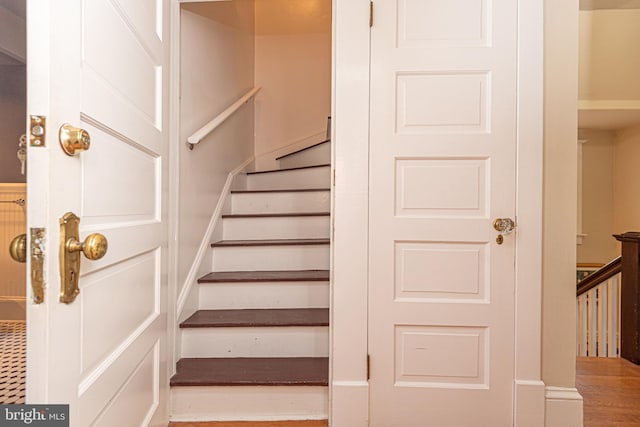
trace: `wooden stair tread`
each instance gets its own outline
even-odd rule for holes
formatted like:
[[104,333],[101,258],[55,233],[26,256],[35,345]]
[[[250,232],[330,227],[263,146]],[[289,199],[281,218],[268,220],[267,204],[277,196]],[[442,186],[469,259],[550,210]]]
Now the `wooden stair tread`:
[[329,310],[325,308],[288,308],[286,309],[234,309],[212,310],[198,310],[190,317],[180,324],[180,328],[200,328],[223,327],[279,327],[302,326],[329,326]]
[[310,386],[328,386],[328,374],[329,362],[327,357],[303,357],[301,358],[187,358],[178,360],[176,373],[170,380],[171,386]]
[[320,164],[318,165],[304,166],[287,168],[267,170],[261,171],[254,171],[245,173],[248,175],[251,175],[269,173],[274,173],[290,171],[297,170],[309,169],[318,168],[328,167],[332,165],[329,164]]
[[212,272],[199,279],[197,283],[212,283],[235,282],[285,282],[308,281],[329,281],[329,270],[290,270],[288,271],[240,271],[218,272]]
[[315,239],[275,239],[253,240],[225,240],[216,242],[211,244],[212,247],[223,247],[246,246],[275,246],[298,245],[322,245],[329,244],[329,239],[325,238],[317,238]]
[[316,188],[314,189],[272,189],[250,190],[231,190],[231,194],[259,193],[287,193],[292,192],[296,193],[303,192],[325,192],[330,191],[330,188]]
[[306,151],[321,145],[328,143],[330,143],[331,139],[327,139],[325,140],[324,140],[309,146],[292,152],[281,156],[276,158],[276,160],[278,160]]
[[288,217],[309,217],[326,216],[330,216],[330,212],[302,212],[298,213],[294,212],[292,213],[275,213],[253,214],[228,214],[222,215],[222,218],[227,218],[231,219],[236,218],[251,218]]

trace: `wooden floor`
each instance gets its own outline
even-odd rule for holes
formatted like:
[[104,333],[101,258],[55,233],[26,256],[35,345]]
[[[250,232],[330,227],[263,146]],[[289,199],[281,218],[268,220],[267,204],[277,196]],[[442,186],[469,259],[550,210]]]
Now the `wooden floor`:
[[640,366],[619,358],[592,358],[578,357],[577,362],[577,370],[576,387],[583,397],[584,411],[584,427],[596,427],[600,426],[615,427],[640,426]]
[[[619,358],[586,358],[578,357],[577,362],[577,371],[576,386],[584,400],[584,427],[623,427],[640,426],[640,366]],[[327,427],[327,421],[281,421],[279,422],[216,422],[194,423],[172,423],[169,427]]]
[[261,422],[201,422],[171,423],[169,427],[327,427],[329,423],[326,420],[322,421],[283,421]]

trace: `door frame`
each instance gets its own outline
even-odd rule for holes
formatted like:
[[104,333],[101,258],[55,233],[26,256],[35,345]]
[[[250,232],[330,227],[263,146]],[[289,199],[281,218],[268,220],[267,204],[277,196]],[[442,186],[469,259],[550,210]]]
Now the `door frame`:
[[[334,180],[332,208],[331,298],[330,355],[330,423],[334,426],[367,427],[369,422],[369,385],[367,377],[368,291],[369,117],[369,87],[370,55],[369,0],[333,0],[332,131],[332,164]],[[543,2],[538,0],[518,0],[517,126],[517,153],[516,216],[518,227],[516,238],[515,352],[514,395],[514,426],[544,426],[545,386],[541,378],[542,262],[543,97]]]

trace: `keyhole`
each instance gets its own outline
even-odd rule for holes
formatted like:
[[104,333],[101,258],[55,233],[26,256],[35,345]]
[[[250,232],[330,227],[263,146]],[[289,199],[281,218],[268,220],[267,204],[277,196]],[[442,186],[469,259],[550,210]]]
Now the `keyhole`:
[[503,244],[504,239],[503,236],[504,235],[499,234],[496,238],[496,243],[499,245]]

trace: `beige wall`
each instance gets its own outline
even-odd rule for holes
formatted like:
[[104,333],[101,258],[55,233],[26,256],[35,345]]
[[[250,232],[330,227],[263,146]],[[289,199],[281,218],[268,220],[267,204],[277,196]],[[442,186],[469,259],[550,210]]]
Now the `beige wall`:
[[578,1],[545,0],[544,89],[544,164],[543,229],[543,333],[542,378],[547,386],[574,387],[575,383],[575,272],[576,254],[575,245],[577,209],[577,141]]
[[181,71],[180,138],[177,142],[180,146],[179,210],[178,251],[178,295],[181,290],[220,196],[229,172],[253,155],[253,130],[254,117],[252,104],[248,103],[191,151],[186,148],[186,138],[254,86],[254,37],[253,0],[237,0],[233,2],[196,3],[183,6],[181,17]]
[[615,137],[615,133],[611,131],[593,130],[579,130],[578,137],[581,141],[586,141],[582,145],[582,233],[586,234],[581,244],[577,246],[577,263],[607,263],[617,256],[616,240],[612,237],[613,231],[614,209],[613,158]]
[[0,182],[10,183],[27,181],[20,171],[20,164],[16,155],[20,136],[26,132],[26,71],[25,66],[0,65]]
[[321,141],[325,131],[327,118],[330,114],[331,92],[331,2],[327,0],[270,0],[255,2],[255,26],[256,30],[255,47],[255,72],[256,84],[263,87],[256,99],[256,154],[260,155],[311,137],[313,142]]
[[[640,100],[640,57],[637,53],[640,40],[640,9],[621,9],[619,10],[604,10],[580,11],[580,84],[579,89],[580,99],[591,100]],[[559,42],[560,38],[553,41]]]
[[623,233],[629,231],[640,231],[640,167],[638,167],[638,159],[640,159],[640,126],[618,132],[614,146],[613,161],[614,170],[613,177],[614,188],[613,195],[613,201],[615,208],[613,227],[613,233]]

